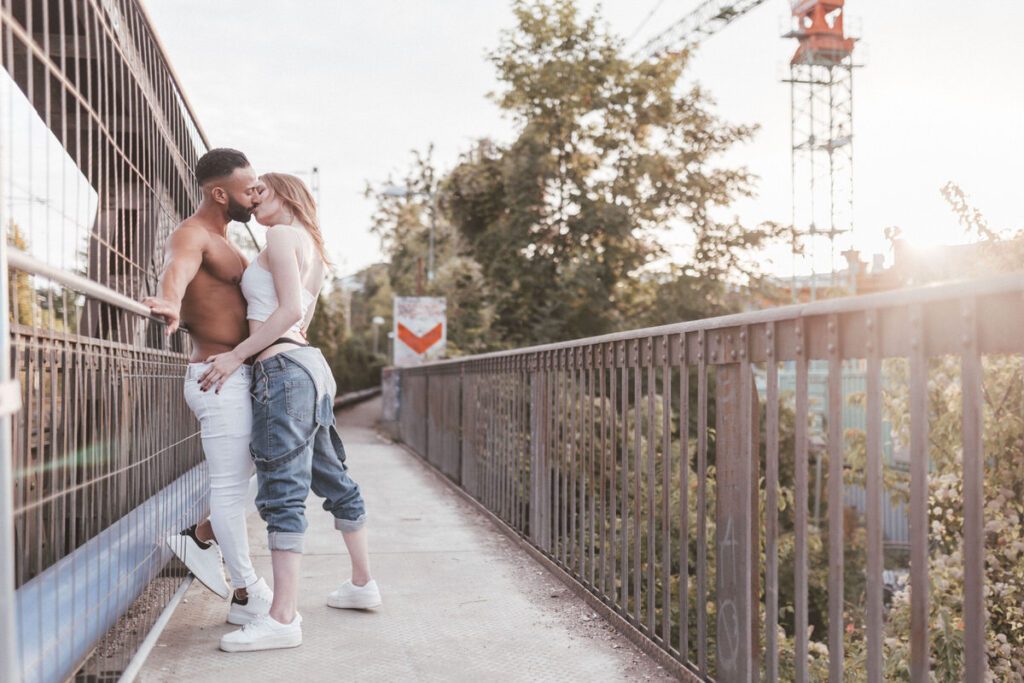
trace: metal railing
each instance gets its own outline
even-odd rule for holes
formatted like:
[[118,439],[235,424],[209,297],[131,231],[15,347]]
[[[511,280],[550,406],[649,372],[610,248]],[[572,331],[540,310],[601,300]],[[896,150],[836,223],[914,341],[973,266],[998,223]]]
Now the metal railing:
[[118,676],[182,579],[162,573],[170,555],[162,539],[206,513],[206,477],[195,420],[183,401],[182,386],[189,341],[181,332],[167,339],[138,299],[155,292],[166,236],[197,203],[200,194],[191,169],[208,146],[140,2],[133,0],[4,0],[0,5],[0,236],[6,254],[0,261],[0,278],[9,291],[2,299],[2,380],[11,377],[21,408],[5,419],[11,435],[2,434],[0,527],[0,680],[57,681],[76,676],[94,681]]
[[[400,439],[481,503],[677,663],[693,680],[844,680],[843,675],[881,682],[886,665],[883,637],[903,639],[911,653],[907,679],[928,681],[931,636],[938,632],[929,613],[930,506],[930,423],[937,419],[927,397],[938,381],[959,388],[962,417],[954,446],[961,450],[962,506],[962,624],[963,680],[984,680],[986,661],[984,581],[983,469],[1004,453],[983,453],[982,358],[1011,354],[1014,382],[1021,383],[1019,356],[1024,350],[1024,274],[993,279],[819,302],[389,370],[391,384],[398,377]],[[905,397],[910,467],[895,469],[883,462],[881,425],[899,396]],[[844,429],[841,385],[844,365],[857,364],[866,372],[865,427],[860,436]],[[909,554],[887,554],[882,537],[883,498],[909,494]],[[811,458],[820,448],[824,467],[819,479],[825,501],[844,501],[844,486],[855,479],[867,490],[864,515],[855,515],[840,502],[813,519]],[[828,375],[822,432],[815,433],[807,386],[812,363]],[[889,622],[898,600],[885,594],[907,588],[887,584],[883,577],[909,572],[908,627]],[[933,377],[938,359],[952,359],[960,377]],[[793,392],[779,392],[781,368],[796,371]],[[862,554],[852,550],[859,533],[865,537]]]

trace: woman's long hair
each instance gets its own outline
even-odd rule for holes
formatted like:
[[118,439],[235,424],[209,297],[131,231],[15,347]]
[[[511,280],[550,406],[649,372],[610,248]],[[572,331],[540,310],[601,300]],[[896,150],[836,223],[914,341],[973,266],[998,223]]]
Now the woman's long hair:
[[316,204],[310,191],[304,182],[294,175],[282,173],[266,173],[261,176],[261,180],[279,197],[284,204],[307,230],[314,242],[320,257],[327,267],[331,268],[332,264],[327,254],[319,224]]

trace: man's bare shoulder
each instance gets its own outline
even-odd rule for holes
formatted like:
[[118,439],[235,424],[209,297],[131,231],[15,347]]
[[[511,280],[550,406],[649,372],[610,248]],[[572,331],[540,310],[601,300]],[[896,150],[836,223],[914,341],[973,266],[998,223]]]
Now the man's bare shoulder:
[[202,222],[194,217],[189,217],[180,224],[173,230],[168,239],[168,246],[175,248],[205,250],[209,237],[209,231]]

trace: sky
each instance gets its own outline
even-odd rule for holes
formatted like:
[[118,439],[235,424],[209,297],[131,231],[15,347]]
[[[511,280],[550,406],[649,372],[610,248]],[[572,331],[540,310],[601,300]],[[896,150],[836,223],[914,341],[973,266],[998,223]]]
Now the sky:
[[[378,238],[368,231],[373,204],[362,196],[367,183],[382,185],[390,175],[401,177],[416,151],[434,144],[437,166],[450,169],[478,137],[510,141],[516,130],[486,95],[501,88],[486,56],[513,22],[509,3],[502,0],[223,0],[146,0],[145,4],[210,143],[244,150],[259,171],[307,172],[315,166],[320,170],[321,218],[327,245],[341,273],[349,273],[382,259]],[[1020,185],[1024,142],[1024,52],[1018,44],[1024,4],[1013,0],[847,0],[847,29],[859,38],[854,86],[854,231],[849,240],[867,256],[887,249],[882,230],[897,225],[912,244],[929,245],[963,242],[964,236],[939,191],[947,181],[957,182],[997,229],[1024,229]],[[751,225],[765,220],[790,221],[790,87],[783,82],[796,41],[779,37],[789,26],[788,1],[769,0],[702,44],[687,75],[710,92],[723,119],[761,126],[755,140],[729,151],[721,163],[745,166],[759,178],[756,197],[737,202],[731,211]],[[604,0],[599,10],[611,29],[637,47],[699,4],[697,0]],[[767,270],[788,276],[792,268],[786,247],[764,253]],[[665,238],[682,258],[687,232],[680,226]],[[591,12],[599,3],[579,0],[580,7]]]

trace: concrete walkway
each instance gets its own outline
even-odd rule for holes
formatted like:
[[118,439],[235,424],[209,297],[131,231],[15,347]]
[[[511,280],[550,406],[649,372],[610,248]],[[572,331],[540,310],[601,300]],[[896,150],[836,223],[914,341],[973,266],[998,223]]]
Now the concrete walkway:
[[[306,504],[310,522],[299,610],[303,616],[304,645],[292,650],[231,654],[221,653],[217,646],[220,636],[234,628],[225,622],[228,604],[194,581],[136,680],[145,681],[285,681],[289,682],[355,680],[386,681],[581,681],[672,680],[668,673],[615,632],[555,578],[497,530],[412,455],[378,435],[373,429],[380,401],[372,401],[338,414],[351,473],[363,488],[370,516],[372,565],[384,597],[384,607],[372,612],[334,610],[325,606],[326,594],[348,576],[348,560],[341,538],[315,496]],[[265,526],[256,514],[249,519],[250,538],[256,570],[271,580]]]

